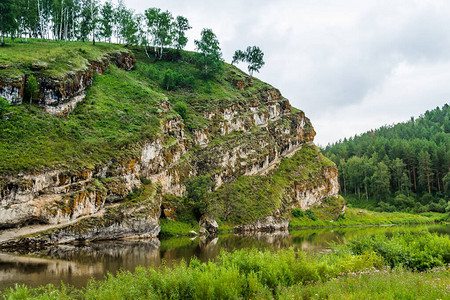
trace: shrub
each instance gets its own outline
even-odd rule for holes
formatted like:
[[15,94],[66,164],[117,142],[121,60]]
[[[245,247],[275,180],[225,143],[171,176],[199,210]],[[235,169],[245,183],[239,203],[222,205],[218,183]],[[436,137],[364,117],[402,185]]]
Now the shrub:
[[[30,289],[24,286],[18,286],[5,291],[4,299],[23,299],[27,298],[50,299],[203,299],[284,299],[282,291],[291,291],[287,298],[298,298],[304,290],[320,286],[338,283],[342,287],[353,285],[367,276],[380,276],[386,280],[373,289],[370,282],[363,285],[375,291],[386,291],[386,283],[397,278],[400,273],[410,276],[427,276],[433,272],[421,273],[411,272],[400,269],[391,270],[382,267],[386,264],[396,267],[416,268],[420,271],[448,263],[450,259],[450,240],[448,236],[440,236],[426,232],[401,234],[366,236],[353,241],[346,245],[336,247],[336,251],[320,255],[310,255],[305,252],[297,251],[292,248],[280,250],[276,252],[247,249],[236,250],[232,253],[223,251],[214,262],[203,263],[194,257],[189,263],[183,262],[172,267],[148,268],[138,267],[134,273],[123,271],[114,276],[110,274],[102,281],[92,281],[82,290],[72,290],[65,287],[57,288],[51,285],[35,289]],[[423,283],[427,292],[433,287],[442,286],[446,290],[448,274],[442,268],[437,282],[434,276],[429,277],[429,281]],[[394,284],[391,298],[405,298],[400,294],[396,293]],[[417,285],[409,284],[407,288],[416,291]],[[330,291],[331,298],[335,298],[335,291]],[[306,295],[305,299],[318,298],[317,295],[310,297]],[[360,299],[367,295],[362,294],[354,299]]]
[[299,208],[295,208],[294,210],[293,208],[292,215],[293,216],[299,218],[304,216],[304,212],[303,210]]
[[450,263],[450,238],[430,233],[427,230],[422,232],[406,233],[397,233],[390,236],[383,235],[367,236],[359,238],[350,242],[347,246],[354,254],[358,255],[372,251],[383,257],[388,265],[392,267],[404,267],[417,270],[422,271],[438,266],[442,266]]
[[187,107],[185,103],[180,101],[175,103],[173,108],[185,121],[187,118]]
[[199,218],[203,214],[207,212],[208,206],[210,202],[206,195],[214,189],[214,183],[209,176],[202,175],[192,178],[188,178],[184,183],[186,187],[187,197],[188,201],[193,205],[195,217]]
[[167,69],[164,74],[163,77],[161,84],[162,87],[167,90],[173,90],[177,88],[176,81],[176,74],[171,69]]
[[311,209],[307,209],[305,212],[306,216],[312,220],[315,221],[317,220],[317,218],[314,213]]
[[24,93],[24,99],[28,101],[28,99],[30,103],[38,101],[38,92],[39,94],[38,85],[36,79],[33,75],[30,75],[28,78]]
[[8,112],[10,105],[10,103],[1,97],[0,98],[0,118]]

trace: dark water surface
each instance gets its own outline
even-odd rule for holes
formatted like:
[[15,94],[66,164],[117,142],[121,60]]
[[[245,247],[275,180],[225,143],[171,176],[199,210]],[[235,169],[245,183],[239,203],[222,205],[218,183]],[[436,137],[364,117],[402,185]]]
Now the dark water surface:
[[63,245],[42,251],[21,255],[16,255],[0,253],[0,290],[17,284],[25,284],[32,287],[49,284],[59,285],[61,281],[79,288],[85,286],[91,278],[102,279],[108,272],[114,274],[120,270],[128,270],[132,271],[138,266],[147,266],[156,267],[162,264],[171,265],[179,262],[183,259],[189,261],[194,255],[202,261],[214,260],[221,250],[230,251],[243,248],[253,248],[275,250],[292,247],[296,249],[315,252],[327,251],[331,244],[338,244],[359,236],[377,233],[387,233],[399,231],[406,231],[427,230],[441,234],[450,235],[450,225],[368,227],[358,228],[310,229],[292,231],[288,233],[258,234],[247,236],[230,234],[226,235],[221,235],[215,239],[203,240],[199,238],[173,238],[160,240],[153,240],[101,242],[78,246],[70,245]]

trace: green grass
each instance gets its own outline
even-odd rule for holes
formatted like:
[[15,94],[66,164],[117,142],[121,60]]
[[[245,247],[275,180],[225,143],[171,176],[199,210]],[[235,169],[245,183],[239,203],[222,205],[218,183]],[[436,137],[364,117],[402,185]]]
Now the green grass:
[[418,224],[434,223],[441,220],[446,215],[437,213],[429,214],[414,214],[398,212],[377,212],[347,207],[343,216],[339,217],[336,221],[329,218],[325,218],[322,216],[327,214],[326,208],[314,207],[310,210],[312,210],[317,217],[318,215],[318,220],[314,221],[305,216],[299,218],[293,217],[290,224],[290,228],[317,227],[332,227],[355,226],[384,225]]
[[[110,274],[102,281],[91,281],[86,288],[78,290],[65,286],[58,288],[51,285],[35,289],[19,286],[4,291],[3,298],[8,299],[241,299],[255,299],[364,298],[373,294],[378,299],[408,299],[432,296],[438,298],[448,298],[448,285],[450,281],[447,265],[450,261],[450,240],[448,236],[440,236],[426,232],[393,235],[394,242],[389,242],[389,237],[375,237],[374,242],[368,237],[336,248],[334,252],[326,254],[309,254],[288,249],[275,252],[245,249],[221,253],[215,262],[202,263],[196,259],[192,259],[189,264],[183,262],[171,268],[164,266],[156,269],[139,267],[134,272],[122,271],[115,275]],[[408,255],[397,256],[397,253],[413,253],[427,250],[427,256],[417,256],[420,262],[434,262],[425,266],[426,273],[419,273],[410,268]],[[389,248],[395,250],[395,244],[401,245],[401,251],[377,251],[376,246],[384,242]],[[393,270],[386,265],[393,257],[399,257]],[[360,243],[366,244],[366,251],[357,252],[353,249]]]
[[215,215],[220,220],[231,225],[253,222],[271,214],[276,210],[282,207],[284,199],[289,189],[300,183],[305,183],[312,186],[319,183],[323,180],[322,175],[324,168],[335,166],[332,162],[323,156],[318,149],[318,148],[312,145],[305,145],[295,154],[289,158],[283,158],[279,166],[274,173],[266,176],[259,175],[238,177],[235,181],[223,185],[215,192],[210,196],[211,206],[211,213]]
[[450,284],[450,278],[448,269],[438,269],[424,273],[415,273],[403,270],[387,271],[379,272],[375,271],[365,274],[348,275],[333,279],[324,283],[318,283],[310,285],[299,285],[288,288],[282,288],[279,295],[279,299],[352,299],[357,300],[370,298],[371,299],[387,300],[406,299],[448,299],[450,295],[448,288]]
[[199,228],[198,224],[194,225],[195,224],[186,223],[177,221],[173,221],[168,219],[161,218],[159,221],[161,228],[160,235],[164,237],[173,236],[183,236],[192,235],[191,231],[199,232]]
[[0,120],[0,173],[6,173],[13,174],[19,171],[33,171],[57,167],[71,169],[90,169],[99,164],[104,164],[111,159],[127,159],[134,156],[140,150],[135,147],[139,142],[155,137],[160,131],[161,126],[158,117],[158,104],[162,96],[136,81],[129,73],[112,66],[103,76],[95,75],[95,85],[87,89],[87,94],[85,99],[72,113],[66,120],[44,113],[36,106],[22,105],[9,108],[8,120]]
[[[183,117],[186,130],[186,136],[190,139],[192,129],[205,128],[211,125],[211,121],[203,116],[204,112],[257,98],[271,87],[255,78],[251,79],[253,84],[244,91],[238,90],[231,79],[245,73],[232,66],[225,64],[223,73],[207,80],[203,79],[192,59],[195,54],[188,52],[181,52],[180,59],[172,61],[148,59],[141,48],[133,48],[137,60],[135,69],[127,72],[116,68],[113,63],[103,76],[95,75],[93,84],[86,92],[86,97],[67,118],[63,119],[43,113],[41,109],[33,105],[24,104],[7,108],[6,117],[0,120],[0,174],[16,174],[20,172],[33,172],[58,168],[78,170],[103,165],[111,159],[121,160],[136,157],[140,149],[139,144],[161,134],[161,101],[167,99],[173,104],[177,102],[185,103],[187,111]],[[68,72],[84,68],[90,60],[95,60],[112,51],[127,49],[120,45],[97,43],[94,47],[91,43],[73,42],[59,42],[31,39],[26,43],[6,41],[8,45],[0,52],[0,65],[12,66],[12,69],[0,70],[0,78],[12,78],[14,74],[33,73],[39,72],[39,78],[60,76]],[[177,74],[192,80],[188,85],[168,91],[161,86],[163,75],[169,69],[174,70]],[[47,64],[48,70],[32,71],[30,66],[35,63]],[[179,117],[178,113],[170,109],[163,118]]]

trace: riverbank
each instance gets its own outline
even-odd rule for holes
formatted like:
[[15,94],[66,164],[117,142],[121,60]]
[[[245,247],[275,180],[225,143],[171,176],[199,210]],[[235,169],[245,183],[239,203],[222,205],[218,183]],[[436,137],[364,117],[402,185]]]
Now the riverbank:
[[306,228],[339,227],[362,226],[402,225],[413,224],[429,224],[444,221],[447,215],[440,213],[430,213],[414,214],[399,212],[377,212],[364,209],[352,208],[347,207],[344,214],[341,215],[337,220],[333,220],[327,213],[327,211],[321,208],[315,208],[311,209],[314,217],[312,218],[305,214],[304,216],[298,217],[292,217],[289,227],[293,229]]
[[[340,216],[335,220],[333,215],[328,212],[327,208],[318,207],[310,210],[311,213],[307,214],[305,213],[299,217],[292,217],[288,229],[328,228],[368,226],[382,226],[401,225],[428,224],[439,223],[445,221],[447,214],[435,213],[430,213],[414,214],[399,212],[376,212],[364,209],[350,208],[346,208],[345,213]],[[160,235],[163,237],[180,236],[195,236],[199,231],[199,226],[193,221],[189,223],[160,219],[161,231]],[[219,223],[219,233],[230,233],[234,231],[232,224],[224,223]]]
[[449,294],[447,287],[450,283],[448,264],[450,260],[450,238],[422,231],[410,233],[395,233],[388,237],[384,234],[360,237],[340,246],[336,246],[332,252],[316,254],[286,249],[275,252],[252,249],[245,249],[221,253],[215,262],[210,261],[205,263],[193,258],[189,263],[183,262],[172,267],[148,268],[138,267],[134,273],[123,271],[114,276],[109,274],[104,280],[92,281],[84,289],[75,289],[65,285],[58,288],[50,285],[36,289],[20,286],[6,290],[2,295],[7,299],[169,299],[234,299],[238,298],[253,299],[294,299],[303,297],[356,299],[369,294],[376,299],[400,299],[420,297],[438,299],[448,298]]

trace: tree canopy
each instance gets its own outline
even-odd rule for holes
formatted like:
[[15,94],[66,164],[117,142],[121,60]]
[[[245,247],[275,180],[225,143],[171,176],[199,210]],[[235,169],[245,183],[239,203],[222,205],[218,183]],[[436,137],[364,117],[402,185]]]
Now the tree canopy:
[[222,67],[222,62],[223,62],[221,50],[218,39],[211,29],[204,28],[201,33],[201,40],[195,40],[196,49],[200,52],[198,56],[198,60],[201,68],[205,77],[211,75],[212,73],[220,71]]
[[233,56],[232,64],[238,63],[240,61],[248,63],[248,69],[250,76],[252,76],[254,71],[259,72],[259,70],[263,67],[265,63],[263,59],[264,55],[264,54],[260,49],[259,47],[255,46],[251,47],[250,45],[245,51],[240,50],[236,50]]
[[378,206],[388,210],[401,209],[409,209],[417,211],[444,211],[450,198],[450,191],[448,187],[450,167],[450,106],[446,103],[442,108],[438,107],[416,119],[412,118],[407,122],[382,127],[328,146],[324,149],[324,153],[337,164],[339,171],[339,179],[342,192],[346,194],[354,194],[360,199],[375,199]]

